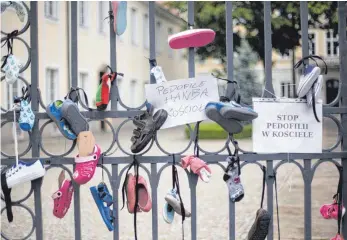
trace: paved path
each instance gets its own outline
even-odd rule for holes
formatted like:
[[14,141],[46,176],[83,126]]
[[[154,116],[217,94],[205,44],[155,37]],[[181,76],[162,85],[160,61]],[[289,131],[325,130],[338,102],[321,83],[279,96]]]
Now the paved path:
[[[222,171],[220,166],[211,166],[213,173],[211,181],[207,184],[199,181],[197,188],[197,227],[199,240],[227,239],[228,233],[228,203],[227,188],[222,179]],[[304,222],[303,181],[299,171],[293,164],[285,164],[280,167],[278,174],[281,239],[304,239]],[[319,207],[324,203],[330,203],[338,180],[335,167],[328,163],[323,163],[316,172],[312,187],[312,229],[313,239],[329,239],[335,235],[337,227],[336,221],[323,220],[319,213]],[[65,240],[74,239],[74,222],[73,215],[74,207],[73,203],[64,219],[58,219],[52,216],[52,203],[51,194],[58,189],[57,178],[59,174],[59,169],[50,169],[44,178],[42,190],[44,240]],[[255,217],[256,210],[260,207],[261,183],[262,176],[259,168],[254,165],[247,165],[242,172],[242,181],[244,185],[246,194],[243,200],[236,204],[236,240],[245,239]],[[112,239],[112,233],[107,230],[103,223],[89,191],[89,187],[97,184],[101,179],[101,171],[98,169],[93,179],[81,188],[81,205],[82,231],[83,239],[97,240],[102,239]],[[181,218],[176,216],[173,225],[166,224],[162,217],[162,209],[165,194],[171,185],[171,173],[169,167],[163,172],[158,189],[158,208],[159,240],[172,240],[181,239]],[[14,220],[13,224],[8,224],[4,213],[2,217],[2,231],[14,237],[19,237],[27,234],[31,226],[32,221],[28,212],[18,207],[14,207]],[[163,148],[172,152],[182,150],[189,143],[184,137],[182,129],[161,130],[158,137]],[[133,217],[125,209],[120,212],[120,239],[128,240],[133,239]],[[140,240],[151,239],[151,212],[138,214],[138,235]],[[47,150],[57,153],[68,149],[70,143],[61,138],[50,138],[43,141]],[[187,179],[183,171],[179,169],[180,182],[184,201],[186,205],[190,205],[189,189]],[[200,141],[201,148],[212,151],[220,149],[225,141],[217,140]],[[104,150],[110,145],[111,134],[105,133],[96,135],[96,140]],[[30,183],[13,189],[13,199],[18,199],[26,195],[29,190]],[[121,145],[128,149],[130,145],[130,133],[129,128],[120,131]],[[334,141],[334,131],[325,131],[324,145],[329,147]],[[252,150],[252,144],[250,140],[241,140],[239,142],[243,149]],[[190,219],[188,218],[184,224],[186,240],[190,238]],[[155,145],[146,155],[163,155]],[[33,195],[24,203],[34,210]],[[12,145],[5,144],[1,146],[3,150],[10,153],[13,149]],[[23,141],[20,145],[20,149],[26,146],[27,142]],[[119,207],[121,207],[121,191],[119,191]],[[124,155],[118,150],[114,156],[120,156]],[[192,145],[186,153],[193,153]],[[36,239],[34,235],[28,239]],[[76,155],[75,150],[70,156]]]

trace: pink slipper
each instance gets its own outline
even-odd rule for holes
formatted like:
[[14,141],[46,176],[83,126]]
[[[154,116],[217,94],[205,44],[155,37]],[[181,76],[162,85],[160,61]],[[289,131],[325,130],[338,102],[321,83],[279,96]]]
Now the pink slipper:
[[59,190],[55,192],[52,196],[53,201],[54,199],[54,204],[53,215],[57,217],[58,218],[63,218],[66,214],[69,208],[71,203],[74,190],[71,181],[66,179],[65,178],[64,170],[60,173],[59,180]]
[[215,36],[215,32],[213,30],[209,29],[191,29],[169,36],[168,40],[169,46],[173,49],[180,49],[192,47],[201,47],[206,45],[210,43],[214,40]]
[[[320,211],[321,215],[326,219],[333,219],[337,220],[338,218],[338,205],[335,200],[333,204],[325,204],[321,206]],[[342,209],[342,217],[344,216],[345,212],[345,208],[342,206],[341,205]]]
[[342,236],[339,235],[341,234],[335,234],[337,235],[333,238],[330,239],[332,240],[344,240]]
[[191,171],[196,174],[200,177],[202,181],[207,182],[209,182],[209,178],[211,177],[211,170],[206,163],[202,160],[196,157],[191,155],[192,156],[187,156],[182,158],[181,160],[181,164],[184,169],[186,169],[189,165]]
[[[139,176],[138,181],[138,207],[137,212],[147,212],[151,210],[152,206],[151,198],[147,188],[147,184],[145,179],[141,176]],[[135,211],[135,207],[136,199],[135,194],[136,176],[133,176],[130,172],[127,177],[126,188],[127,205],[129,213],[134,213]]]
[[95,172],[97,165],[99,159],[101,154],[101,150],[100,147],[96,144],[94,148],[94,152],[93,154],[86,157],[79,157],[79,155],[78,154],[75,158],[76,167],[75,171],[73,175],[73,178],[77,184],[84,184],[88,182],[93,176]]
[[117,15],[118,3],[119,5],[118,1],[111,1],[113,13],[114,18],[113,19],[114,32],[117,32]]

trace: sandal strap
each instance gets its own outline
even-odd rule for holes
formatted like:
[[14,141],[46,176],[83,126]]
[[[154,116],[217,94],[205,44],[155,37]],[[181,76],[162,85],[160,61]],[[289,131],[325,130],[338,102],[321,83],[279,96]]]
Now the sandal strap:
[[140,129],[141,131],[144,127],[145,129],[146,124],[147,123],[141,120],[135,119],[133,121],[134,125]]
[[134,129],[133,132],[135,138],[139,138],[141,135],[141,133],[139,129]]

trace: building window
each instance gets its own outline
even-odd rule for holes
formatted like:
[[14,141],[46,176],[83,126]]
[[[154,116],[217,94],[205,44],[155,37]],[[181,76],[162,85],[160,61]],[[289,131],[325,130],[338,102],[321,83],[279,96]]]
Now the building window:
[[58,19],[58,1],[45,1],[44,4],[45,13],[45,17],[50,19],[53,20],[57,21]]
[[338,34],[336,33],[331,29],[326,32],[326,55],[330,57],[337,57],[339,54],[339,46],[338,48],[339,43]]
[[79,25],[82,27],[87,27],[88,14],[87,10],[88,12],[88,2],[86,1],[80,1],[78,2],[79,6]]
[[144,15],[143,24],[143,37],[144,47],[145,49],[149,49],[149,21],[148,14],[146,14]]
[[134,107],[136,103],[136,98],[135,100],[136,92],[136,86],[137,82],[136,80],[132,80],[130,83],[130,106]]
[[131,42],[133,45],[137,45],[137,13],[136,9],[132,8],[131,9],[130,23],[131,25]]
[[282,82],[281,85],[281,97],[286,97],[290,98],[294,97],[294,85],[289,82]]
[[156,24],[155,36],[157,37],[155,38],[156,44],[156,52],[159,53],[161,52],[161,40],[160,42],[161,34],[161,22],[158,21]]
[[57,99],[58,91],[58,70],[56,69],[47,68],[46,71],[46,104],[48,104]]
[[107,21],[104,21],[107,16],[108,18],[108,13],[109,7],[108,2],[104,1],[99,1],[98,4],[98,28],[100,33],[106,33],[107,31],[107,27],[109,26]]
[[309,42],[308,40],[309,46],[309,54],[311,55],[315,55],[316,53],[316,37],[315,39],[316,34],[314,33],[310,33],[309,35],[308,33]]
[[[169,58],[173,58],[173,50],[168,44],[168,56]],[[168,36],[174,35],[173,34],[173,29],[172,28],[168,28]]]

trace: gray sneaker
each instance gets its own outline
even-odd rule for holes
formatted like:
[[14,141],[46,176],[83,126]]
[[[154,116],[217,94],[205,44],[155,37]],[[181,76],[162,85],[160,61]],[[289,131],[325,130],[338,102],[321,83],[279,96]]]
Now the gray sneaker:
[[265,240],[266,236],[267,236],[271,218],[271,215],[264,209],[260,208],[257,212],[255,221],[252,226],[248,234],[248,240]]
[[79,110],[77,105],[72,101],[68,99],[63,102],[61,109],[62,118],[66,120],[69,125],[71,130],[78,136],[79,133],[83,131],[88,131],[89,129],[89,125],[87,119],[83,116]]
[[[172,189],[174,190],[169,191],[167,195],[165,197],[166,202],[172,207],[177,214],[182,215],[181,204],[180,200],[176,192],[176,190]],[[185,217],[189,217],[191,216],[191,212],[188,210],[186,206],[184,206],[185,216]]]
[[240,201],[244,196],[244,189],[242,183],[241,185],[240,172],[239,166],[237,163],[235,158],[233,157],[228,157],[228,160],[229,164],[223,177],[223,179],[227,184],[231,201],[236,202]]

